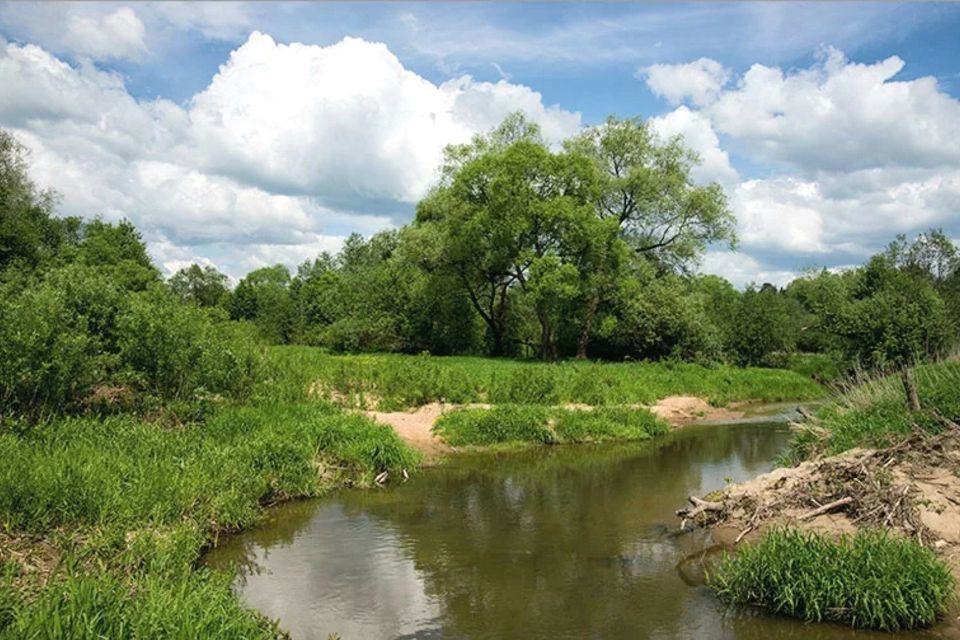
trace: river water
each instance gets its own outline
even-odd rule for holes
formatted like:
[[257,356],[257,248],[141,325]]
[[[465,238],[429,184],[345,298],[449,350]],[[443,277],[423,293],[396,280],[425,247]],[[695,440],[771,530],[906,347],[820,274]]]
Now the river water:
[[768,471],[790,435],[782,423],[752,423],[689,426],[656,443],[543,447],[524,451],[457,455],[388,490],[343,491],[324,499],[290,504],[273,510],[263,527],[224,540],[206,559],[213,566],[237,570],[237,589],[246,603],[279,622],[295,639],[324,639],[336,632],[343,640],[404,638],[633,639],[735,638],[744,640],[795,639],[937,638],[937,633],[895,635],[860,632],[829,625],[811,625],[748,611],[724,609],[702,583],[702,557],[711,551],[704,533],[680,533],[674,513],[687,499]]

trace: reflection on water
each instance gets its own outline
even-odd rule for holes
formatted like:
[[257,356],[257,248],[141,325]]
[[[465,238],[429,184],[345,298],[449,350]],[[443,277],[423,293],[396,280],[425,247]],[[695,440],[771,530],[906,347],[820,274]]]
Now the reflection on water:
[[698,494],[766,472],[787,440],[786,428],[774,423],[688,427],[657,446],[640,444],[541,448],[522,452],[456,456],[446,465],[421,473],[405,485],[385,491],[344,491],[329,499],[294,504],[275,510],[266,526],[230,539],[208,556],[212,566],[239,566],[238,590],[250,605],[279,622],[297,639],[324,639],[333,631],[345,638],[733,638],[748,640],[775,638],[830,639],[891,638],[891,634],[870,634],[742,612],[725,612],[703,585],[699,557],[708,545],[703,533],[679,534],[673,513],[690,494]]

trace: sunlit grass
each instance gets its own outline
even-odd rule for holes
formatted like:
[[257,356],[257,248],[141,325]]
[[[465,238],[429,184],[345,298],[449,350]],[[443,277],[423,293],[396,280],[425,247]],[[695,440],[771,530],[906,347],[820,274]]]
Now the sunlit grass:
[[948,567],[929,550],[913,541],[875,531],[862,531],[851,537],[831,538],[821,534],[789,529],[771,531],[757,544],[744,547],[737,554],[727,556],[710,576],[710,585],[722,600],[733,604],[759,606],[774,612],[799,618],[810,622],[831,621],[854,627],[893,631],[929,626],[943,613],[953,591],[954,581]]
[[544,363],[489,358],[414,356],[393,354],[333,356],[311,347],[290,346],[271,348],[268,353],[270,380],[262,389],[263,393],[292,397],[308,387],[348,405],[388,410],[412,407],[432,402],[553,405],[572,403],[595,405],[649,404],[669,395],[692,395],[702,397],[717,405],[746,400],[769,401],[813,399],[826,393],[822,387],[800,374],[785,370],[720,366],[711,368],[689,363],[667,362],[604,363],[583,361]]
[[439,419],[433,430],[445,441],[454,446],[486,446],[511,443],[529,443],[538,444],[641,440],[665,433],[669,430],[668,425],[645,409],[615,408],[601,408],[589,410],[551,408],[537,405],[503,404],[488,408],[464,408],[446,414]]
[[945,361],[917,366],[912,370],[922,407],[918,413],[908,408],[905,392],[899,374],[876,376],[862,375],[836,389],[833,400],[818,412],[819,421],[814,429],[799,430],[791,443],[785,462],[790,463],[806,459],[815,453],[829,455],[838,454],[858,446],[873,447],[889,446],[917,429],[936,434],[943,426],[942,416],[960,422],[960,361]]

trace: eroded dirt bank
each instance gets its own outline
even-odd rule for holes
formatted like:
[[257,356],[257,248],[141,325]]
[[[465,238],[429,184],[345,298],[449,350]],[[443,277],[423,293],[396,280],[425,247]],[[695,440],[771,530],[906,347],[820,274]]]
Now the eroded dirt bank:
[[[392,427],[403,440],[429,457],[434,457],[453,449],[432,433],[431,429],[442,414],[461,408],[488,408],[492,406],[488,404],[469,404],[465,405],[436,403],[430,403],[411,410],[391,412],[369,410],[362,412],[372,419]],[[737,409],[711,406],[706,400],[692,396],[670,396],[659,401],[652,406],[635,405],[639,408],[645,408],[675,427],[702,421],[719,421],[736,419],[743,416],[744,412]],[[576,410],[592,410],[593,406],[578,404],[562,405],[562,408]]]
[[837,456],[806,462],[791,468],[780,468],[747,482],[716,491],[702,498],[692,497],[690,506],[677,512],[685,523],[709,527],[718,543],[730,546],[755,539],[772,527],[786,525],[836,534],[855,532],[859,527],[876,526],[915,539],[939,553],[960,581],[960,430],[953,429],[936,436],[915,435],[897,446],[876,450],[856,449]]

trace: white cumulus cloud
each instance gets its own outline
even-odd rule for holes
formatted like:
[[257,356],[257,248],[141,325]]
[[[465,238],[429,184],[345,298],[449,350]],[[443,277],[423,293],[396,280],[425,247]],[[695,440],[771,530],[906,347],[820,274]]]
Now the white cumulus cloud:
[[171,268],[189,259],[215,259],[235,275],[274,260],[294,264],[322,250],[335,249],[347,233],[356,230],[370,233],[406,216],[433,181],[444,147],[491,128],[512,111],[523,110],[555,142],[579,130],[580,115],[544,104],[540,94],[521,84],[477,82],[466,76],[437,85],[407,69],[385,45],[349,38],[327,47],[278,43],[265,34],[255,33],[227,59],[209,85],[182,106],[166,100],[143,101],[132,98],[120,76],[83,63],[71,65],[38,46],[0,43],[0,85],[16,89],[0,93],[0,126],[11,129],[33,150],[33,172],[39,182],[61,191],[63,213],[129,219],[140,227],[157,259]]
[[645,80],[648,87],[657,95],[676,105],[686,101],[698,106],[704,106],[714,101],[729,80],[731,74],[718,62],[708,58],[701,58],[692,62],[684,64],[656,64],[639,69],[636,76]]
[[74,15],[69,18],[64,41],[74,52],[99,60],[114,58],[125,58],[136,59],[147,50],[144,40],[145,26],[132,8],[122,7],[99,18]]

